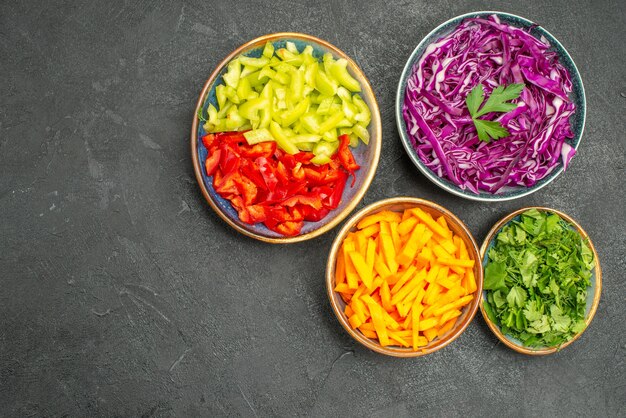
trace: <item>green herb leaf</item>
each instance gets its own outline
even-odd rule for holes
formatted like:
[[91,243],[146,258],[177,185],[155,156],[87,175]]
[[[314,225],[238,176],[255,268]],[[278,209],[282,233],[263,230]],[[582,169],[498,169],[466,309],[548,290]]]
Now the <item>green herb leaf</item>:
[[522,288],[518,286],[512,287],[507,296],[507,301],[510,307],[523,307],[527,297],[526,291]]
[[475,126],[479,140],[486,142],[509,136],[509,132],[500,122],[484,120],[478,118],[489,113],[500,112],[508,112],[516,108],[517,104],[507,102],[516,99],[520,96],[525,84],[511,84],[507,86],[500,85],[494,89],[484,105],[480,108],[484,101],[484,86],[479,84],[470,91],[466,98],[466,104]]
[[506,137],[510,135],[509,131],[498,122],[496,121],[490,121],[479,119],[473,119],[477,132],[479,140],[486,142],[490,142],[491,139],[495,139],[494,140]]
[[505,282],[506,274],[505,265],[501,263],[493,262],[495,263],[489,263],[485,269],[484,289],[495,290],[505,287]]
[[472,89],[466,98],[466,104],[470,113],[471,115],[473,119],[484,99],[484,87],[482,84],[478,84],[477,86]]
[[508,112],[516,108],[518,104],[508,103],[508,101],[516,99],[519,97],[524,87],[524,84],[511,84],[507,86],[500,85],[494,89],[484,106],[477,113],[473,111],[472,118],[478,118],[492,112]]

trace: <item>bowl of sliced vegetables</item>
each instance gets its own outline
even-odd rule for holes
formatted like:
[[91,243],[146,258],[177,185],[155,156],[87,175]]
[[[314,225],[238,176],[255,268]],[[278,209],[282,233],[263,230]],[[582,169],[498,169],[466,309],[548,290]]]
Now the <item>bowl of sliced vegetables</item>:
[[551,182],[567,168],[579,145],[585,125],[586,105],[583,83],[572,58],[558,40],[542,27],[522,17],[500,12],[475,12],[455,17],[437,27],[419,43],[407,62],[399,82],[396,99],[396,120],[403,144],[413,163],[428,179],[449,192],[468,199],[483,201],[501,201],[515,199],[537,191]]
[[481,311],[489,327],[504,344],[518,352],[531,355],[542,355],[554,353],[568,346],[580,337],[592,320],[599,304],[602,284],[602,275],[597,253],[589,237],[579,224],[566,214],[553,209],[541,207],[526,207],[513,212],[496,223],[489,233],[480,249],[481,259],[485,270],[483,291],[481,301]]
[[408,197],[397,197],[376,202],[361,210],[345,223],[333,243],[328,259],[326,274],[327,291],[334,312],[342,326],[356,341],[376,352],[397,357],[415,357],[428,354],[447,346],[465,330],[475,315],[482,290],[483,274],[477,246],[470,232],[460,219],[443,207],[426,200]]
[[376,171],[381,149],[381,122],[377,102],[369,82],[358,66],[344,53],[334,46],[313,36],[297,33],[278,33],[259,37],[237,48],[218,65],[205,84],[198,100],[191,131],[191,154],[197,181],[206,200],[221,218],[238,231],[253,238],[272,243],[292,243],[316,237],[331,229],[345,218],[362,199]]

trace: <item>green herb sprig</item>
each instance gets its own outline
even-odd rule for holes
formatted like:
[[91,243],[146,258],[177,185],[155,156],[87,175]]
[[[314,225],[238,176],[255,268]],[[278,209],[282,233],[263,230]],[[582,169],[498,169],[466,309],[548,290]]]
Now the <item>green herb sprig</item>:
[[483,84],[479,84],[471,90],[466,99],[466,104],[476,128],[479,140],[486,142],[509,136],[509,132],[500,122],[484,120],[479,118],[489,113],[498,112],[508,112],[516,108],[517,104],[507,102],[519,98],[525,84],[517,83],[506,86],[502,85],[498,86],[494,89],[484,105],[480,108],[484,101],[485,93]]

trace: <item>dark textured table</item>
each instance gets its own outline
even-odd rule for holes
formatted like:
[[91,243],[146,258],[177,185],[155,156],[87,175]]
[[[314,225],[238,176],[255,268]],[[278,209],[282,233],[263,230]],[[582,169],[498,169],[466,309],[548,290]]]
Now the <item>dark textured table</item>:
[[[226,415],[397,416],[417,415],[626,416],[626,199],[624,188],[626,141],[626,13],[623,1],[428,2],[333,2],[317,7],[304,1],[240,2],[1,2],[0,11],[0,416],[206,416]],[[271,246],[237,234],[212,212],[197,188],[189,155],[189,132],[199,89],[215,66],[233,49],[256,36],[277,31],[304,31],[330,41],[357,61],[371,81],[381,106],[384,136],[381,160],[373,184],[359,207],[386,197],[410,194],[444,204],[463,219],[480,242],[496,220],[521,206],[544,205],[565,211],[580,222],[597,245],[604,273],[602,299],[595,319],[582,338],[561,353],[541,358],[524,357],[499,344],[479,314],[463,335],[447,348],[421,359],[399,360],[370,352],[353,342],[333,316],[324,289],[325,260],[336,230],[312,241],[288,246]],[[582,74],[588,98],[588,118],[581,147],[567,172],[541,191],[516,201],[496,204],[469,202],[439,190],[414,168],[401,146],[394,119],[396,85],[405,61],[419,40],[438,24],[458,14],[489,8],[520,14],[546,27],[569,49]]]

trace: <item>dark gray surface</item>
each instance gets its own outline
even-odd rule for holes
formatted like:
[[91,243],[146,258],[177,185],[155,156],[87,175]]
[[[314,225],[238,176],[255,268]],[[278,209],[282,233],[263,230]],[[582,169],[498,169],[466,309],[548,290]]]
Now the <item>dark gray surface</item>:
[[[272,1],[171,3],[135,2],[1,2],[0,13],[0,416],[68,416],[329,415],[347,416],[444,415],[626,415],[626,379],[626,199],[625,195],[626,15],[623,2],[516,1],[494,4],[486,2],[332,2],[322,7],[284,0]],[[604,274],[602,299],[594,322],[579,341],[560,353],[545,358],[522,357],[498,343],[479,314],[464,334],[446,349],[421,359],[401,360],[376,355],[356,345],[334,319],[323,287],[325,262],[335,231],[307,243],[273,247],[236,234],[210,210],[197,188],[190,161],[188,137],[195,101],[205,79],[225,55],[250,38],[276,31],[300,31],[322,37],[347,52],[362,66],[377,94],[383,118],[383,153],[373,185],[360,206],[391,196],[410,195],[434,200],[461,216],[480,242],[492,224],[510,211],[526,205],[543,205],[566,211],[583,225],[598,247]],[[588,121],[580,152],[567,172],[548,187],[527,198],[500,204],[473,203],[439,191],[417,172],[402,149],[394,121],[394,91],[405,61],[418,41],[436,25],[457,14],[482,9],[497,9],[522,15],[545,26],[568,48],[583,75],[588,99]]]

